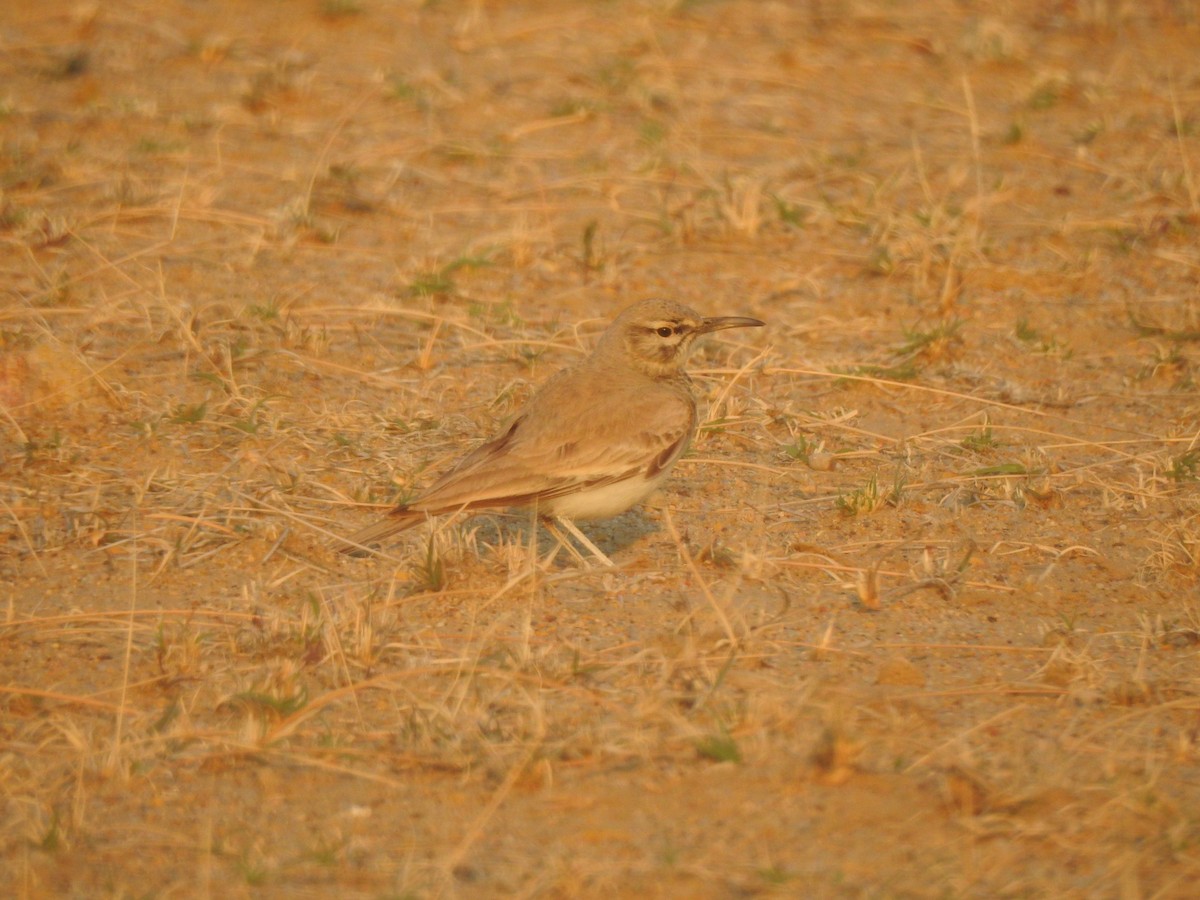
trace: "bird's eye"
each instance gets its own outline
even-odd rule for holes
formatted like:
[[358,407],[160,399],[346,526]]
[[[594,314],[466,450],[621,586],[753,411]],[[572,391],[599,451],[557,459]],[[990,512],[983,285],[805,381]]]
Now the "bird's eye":
[[655,330],[659,336],[665,338],[670,337],[673,333],[673,329],[668,326],[662,326]]

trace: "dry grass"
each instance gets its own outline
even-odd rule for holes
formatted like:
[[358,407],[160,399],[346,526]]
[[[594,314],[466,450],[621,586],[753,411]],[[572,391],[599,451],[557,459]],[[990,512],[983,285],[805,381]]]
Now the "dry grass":
[[[1197,387],[1200,84],[1195,80],[1196,3],[1014,3],[987,17],[950,3],[621,3],[601,4],[55,4],[7,14],[0,36],[0,585],[0,889],[5,895],[674,896],[1012,895],[1186,897],[1200,876],[1200,396]],[[339,558],[330,542],[421,486],[513,411],[538,381],[575,358],[626,301],[666,293],[713,314],[755,314],[770,328],[712,343],[693,363],[711,417],[665,491],[644,509],[589,529],[619,570],[535,566],[551,543],[521,514],[432,523],[367,562]]]

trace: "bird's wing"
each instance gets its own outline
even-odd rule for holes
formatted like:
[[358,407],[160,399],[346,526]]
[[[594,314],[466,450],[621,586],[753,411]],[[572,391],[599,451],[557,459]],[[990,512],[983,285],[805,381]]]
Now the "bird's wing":
[[593,397],[586,403],[566,403],[553,391],[539,394],[506,430],[471,453],[457,466],[406,507],[404,511],[437,514],[455,510],[529,504],[638,477],[650,479],[668,470],[685,450],[696,427],[696,406],[686,388],[655,385],[652,391]]

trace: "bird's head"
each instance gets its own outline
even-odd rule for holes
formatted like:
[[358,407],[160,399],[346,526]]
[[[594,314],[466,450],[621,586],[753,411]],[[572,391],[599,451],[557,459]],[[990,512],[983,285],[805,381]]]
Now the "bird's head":
[[603,335],[596,353],[622,354],[628,364],[647,375],[657,378],[674,375],[682,371],[696,340],[705,334],[731,328],[764,326],[764,322],[754,318],[739,316],[705,317],[685,305],[669,300],[650,299],[634,304],[620,313]]

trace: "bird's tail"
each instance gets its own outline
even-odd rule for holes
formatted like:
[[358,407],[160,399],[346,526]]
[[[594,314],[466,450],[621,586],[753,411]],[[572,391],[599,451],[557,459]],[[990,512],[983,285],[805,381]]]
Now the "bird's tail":
[[425,514],[413,511],[401,507],[390,512],[388,516],[364,528],[342,540],[342,545],[337,548],[340,553],[355,557],[364,557],[370,555],[378,546],[379,542],[395,534],[414,526],[426,518]]

